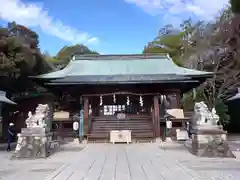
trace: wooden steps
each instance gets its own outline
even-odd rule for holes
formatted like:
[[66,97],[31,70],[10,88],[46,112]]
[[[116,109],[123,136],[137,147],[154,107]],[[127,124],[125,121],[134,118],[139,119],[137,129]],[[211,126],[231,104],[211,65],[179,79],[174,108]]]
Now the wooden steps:
[[114,116],[108,116],[104,117],[93,117],[92,120],[90,134],[88,134],[88,140],[90,141],[105,140],[109,140],[110,132],[112,130],[131,130],[132,134],[132,139],[151,139],[154,137],[153,130],[153,126],[152,122],[151,117],[147,116],[139,117],[129,117],[125,119],[118,119]]

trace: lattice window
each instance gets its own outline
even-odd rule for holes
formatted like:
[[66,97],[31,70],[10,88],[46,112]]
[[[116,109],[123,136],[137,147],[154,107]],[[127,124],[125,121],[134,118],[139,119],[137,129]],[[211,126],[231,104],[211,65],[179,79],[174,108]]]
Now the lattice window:
[[104,105],[104,115],[115,115],[116,111],[117,112],[125,111],[125,105]]

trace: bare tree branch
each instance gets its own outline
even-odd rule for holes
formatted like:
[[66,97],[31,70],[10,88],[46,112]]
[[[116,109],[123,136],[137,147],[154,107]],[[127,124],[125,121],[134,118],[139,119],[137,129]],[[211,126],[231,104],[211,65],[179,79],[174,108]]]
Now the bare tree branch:
[[221,99],[224,100],[229,97],[229,91],[236,88],[240,85],[240,16],[232,13],[230,9],[226,9],[216,21],[215,23],[207,24],[202,24],[201,28],[195,25],[194,33],[190,39],[190,41],[195,41],[194,46],[190,48],[192,52],[182,57],[189,59],[186,61],[187,67],[196,68],[201,70],[205,70],[213,72],[214,74],[212,78],[207,80],[207,81],[201,88],[205,90],[204,96],[206,100],[210,105],[214,105],[217,99]]

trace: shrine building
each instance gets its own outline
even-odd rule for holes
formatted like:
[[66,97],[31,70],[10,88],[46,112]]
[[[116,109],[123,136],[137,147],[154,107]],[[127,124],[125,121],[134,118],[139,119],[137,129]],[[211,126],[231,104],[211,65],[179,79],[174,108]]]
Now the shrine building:
[[[163,102],[163,96],[166,101],[165,108],[170,109],[180,109],[180,101],[182,94],[198,86],[208,78],[212,76],[212,73],[189,69],[177,66],[168,54],[136,54],[131,55],[74,55],[69,63],[64,69],[54,72],[37,76],[32,78],[37,82],[60,97],[67,97],[68,101],[65,105],[70,107],[74,104],[77,112],[80,112],[81,108],[84,110],[84,136],[89,140],[109,140],[109,132],[112,130],[131,130],[131,135],[133,139],[154,139],[162,136],[164,123]],[[182,121],[173,120],[173,128],[178,128],[182,126]]]

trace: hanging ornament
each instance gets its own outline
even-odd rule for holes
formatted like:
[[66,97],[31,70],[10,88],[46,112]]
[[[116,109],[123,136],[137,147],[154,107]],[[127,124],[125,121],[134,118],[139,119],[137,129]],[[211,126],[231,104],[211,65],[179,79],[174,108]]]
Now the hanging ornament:
[[89,115],[93,114],[92,113],[92,108],[90,103],[89,108]]
[[103,104],[102,94],[100,97],[100,106],[104,105]]
[[129,106],[130,105],[130,101],[129,96],[127,96],[127,100],[126,104]]
[[139,101],[141,108],[143,105],[143,99],[141,95]]
[[114,105],[116,102],[116,97],[114,93],[113,98]]
[[160,102],[162,105],[163,99],[163,95],[160,95]]

